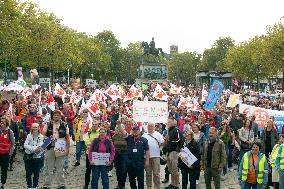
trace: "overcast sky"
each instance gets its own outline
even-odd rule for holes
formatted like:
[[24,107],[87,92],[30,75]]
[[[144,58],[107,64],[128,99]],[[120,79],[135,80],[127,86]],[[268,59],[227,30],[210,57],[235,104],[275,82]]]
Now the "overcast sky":
[[260,34],[265,34],[267,25],[272,25],[279,21],[284,15],[284,0],[186,0],[31,0],[37,3],[42,10],[53,13],[63,20],[63,24],[79,31],[94,35],[104,30],[111,30],[125,48],[130,42],[143,41],[150,42],[151,38],[155,37],[156,47],[162,47],[165,52],[169,52],[169,46],[175,44],[179,46],[179,52],[190,51],[196,51],[202,53],[205,48],[210,48],[215,41],[220,37],[230,36],[237,42],[241,42]]

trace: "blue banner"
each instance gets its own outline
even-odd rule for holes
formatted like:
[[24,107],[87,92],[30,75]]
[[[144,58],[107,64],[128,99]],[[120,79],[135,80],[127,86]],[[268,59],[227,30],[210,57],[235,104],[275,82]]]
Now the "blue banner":
[[213,109],[217,101],[220,97],[222,93],[222,91],[224,87],[224,86],[221,82],[217,80],[213,80],[211,87],[210,85],[210,90],[207,97],[206,101],[203,107],[204,107],[205,110],[209,110]]

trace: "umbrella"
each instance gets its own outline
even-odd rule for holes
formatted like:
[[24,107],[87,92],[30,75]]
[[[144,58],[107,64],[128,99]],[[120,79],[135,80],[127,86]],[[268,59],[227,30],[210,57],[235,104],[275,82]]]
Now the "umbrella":
[[16,91],[20,92],[24,90],[24,89],[21,85],[14,83],[12,83],[10,84],[2,89],[4,90],[2,91]]

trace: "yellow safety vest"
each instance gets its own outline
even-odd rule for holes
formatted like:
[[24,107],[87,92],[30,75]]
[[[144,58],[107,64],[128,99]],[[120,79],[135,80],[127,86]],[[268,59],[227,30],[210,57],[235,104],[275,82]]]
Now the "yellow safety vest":
[[[258,184],[262,184],[263,182],[264,171],[265,167],[264,164],[265,166],[265,162],[266,160],[265,155],[262,155],[261,159],[260,159],[258,167],[257,182]],[[248,152],[244,154],[244,159],[242,167],[243,167],[242,170],[242,181],[245,182],[247,181],[247,178],[249,166],[249,159]]]
[[277,154],[278,154],[278,152],[280,145],[278,144],[276,144],[273,149],[273,152],[271,158],[271,164],[272,168],[275,168],[276,166],[275,162]]
[[[283,170],[284,170],[284,146],[282,146],[282,150],[280,154],[280,169]],[[282,143],[282,145],[283,145],[283,144]]]

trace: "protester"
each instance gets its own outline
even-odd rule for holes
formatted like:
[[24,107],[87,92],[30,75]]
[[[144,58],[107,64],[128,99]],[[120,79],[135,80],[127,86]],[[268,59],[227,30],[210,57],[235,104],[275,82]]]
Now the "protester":
[[92,125],[92,128],[88,132],[85,139],[85,144],[87,148],[86,153],[86,166],[85,177],[84,188],[82,189],[88,189],[88,188],[90,181],[91,171],[91,167],[90,162],[88,156],[89,151],[91,142],[96,138],[99,136],[99,122],[96,120],[95,119]]
[[164,142],[164,138],[163,137],[159,132],[155,131],[155,124],[153,123],[148,123],[147,127],[147,131],[149,132],[143,134],[142,137],[146,138],[148,142],[149,148],[150,157],[149,162],[149,164],[146,168],[145,166],[146,174],[146,182],[147,188],[152,188],[154,182],[154,189],[160,189],[160,148]]
[[85,148],[85,137],[89,129],[90,127],[91,129],[91,123],[89,119],[88,118],[88,113],[89,113],[88,109],[84,109],[80,117],[76,119],[74,126],[75,133],[76,149],[76,161],[74,165],[74,166],[78,166],[80,165],[80,161],[82,153],[82,152]]
[[246,121],[245,119],[244,126],[238,131],[238,135],[240,142],[240,156],[239,160],[241,160],[244,154],[249,151],[254,140],[254,133],[252,129],[252,121],[248,119]]
[[[168,131],[168,135],[166,136],[166,140],[164,148],[164,153],[168,154],[167,155],[167,164],[169,171],[171,175],[171,184],[168,186],[164,188],[166,189],[174,189],[178,188],[179,181],[178,164],[178,153],[180,149],[182,146],[182,139],[181,134],[180,134],[178,129],[177,128],[177,123],[175,119],[171,118],[169,118],[167,123]],[[175,117],[177,117],[176,112],[174,115],[176,115]]]
[[34,123],[40,123],[42,120],[41,116],[39,115],[37,111],[37,107],[36,104],[30,104],[29,107],[29,112],[24,117],[22,121],[22,124],[26,133],[28,134],[30,132],[30,128],[33,122]]
[[[26,177],[27,187],[30,189],[38,189],[39,177],[40,170],[41,166],[41,158],[42,154],[41,153],[39,153],[43,151],[42,147],[44,138],[39,132],[40,127],[38,123],[32,123],[30,132],[31,131],[27,136],[24,146],[25,150],[24,159],[26,173]],[[33,179],[32,180],[32,175],[34,175]]]
[[[137,179],[138,185],[138,189],[144,189],[144,168],[148,166],[149,166],[149,157],[150,159],[148,140],[143,137],[141,137],[141,134],[139,126],[134,126],[132,130],[133,131],[133,135],[127,135],[126,131],[122,127],[121,123],[118,123],[118,125],[120,132],[123,132],[123,135],[126,136],[127,144],[127,151],[128,155],[127,170],[131,189],[137,189],[136,179]],[[144,153],[145,155],[145,160],[144,157]]]
[[226,162],[223,170],[223,174],[226,175],[228,170],[229,154],[229,147],[232,142],[232,136],[233,138],[232,134],[231,129],[230,129],[228,120],[225,120],[221,123],[222,129],[220,133],[219,137],[223,142],[225,146],[226,155],[227,159],[226,157]]
[[74,124],[75,116],[74,112],[72,108],[68,103],[64,103],[63,105],[63,109],[61,111],[63,115],[64,119],[64,120],[67,124],[69,129],[70,135],[74,141],[75,139],[73,126]]
[[[53,170],[55,166],[56,168],[56,179],[58,179],[59,185],[59,189],[65,189],[65,181],[63,175],[63,171],[64,155],[69,154],[70,142],[70,137],[68,127],[61,119],[62,118],[62,114],[60,110],[56,110],[53,112],[52,121],[50,122],[44,126],[42,133],[45,137],[50,137],[52,138],[52,142],[48,145],[46,153],[46,163],[45,167],[46,169],[44,185],[43,189],[48,189],[51,187],[51,183],[53,179]],[[62,153],[55,150],[55,146],[60,144],[58,143],[60,142],[64,144],[62,148]]]
[[1,116],[3,117],[0,117],[0,157],[1,175],[1,189],[4,189],[4,185],[6,184],[7,175],[7,171],[8,171],[10,157],[13,153],[15,146],[15,140],[13,132],[9,127],[9,121],[5,116]]
[[272,149],[278,141],[278,134],[275,128],[274,128],[272,120],[268,120],[264,129],[264,130],[261,135],[261,139],[262,145],[261,152],[264,153],[267,158],[269,158],[269,155],[272,151]]
[[[18,144],[19,140],[19,128],[17,122],[14,121],[12,113],[9,111],[7,111],[5,115],[6,119],[7,118],[9,122],[9,128],[13,131],[15,140],[15,144]],[[15,147],[14,150],[11,156],[10,155],[9,171],[13,171],[13,164],[15,160],[16,154],[17,149],[15,145]]]
[[127,163],[128,159],[127,146],[127,141],[125,140],[123,132],[117,127],[116,127],[114,132],[112,136],[112,140],[114,144],[115,148],[115,155],[114,164],[116,172],[117,180],[117,187],[114,189],[125,189],[125,185],[127,176]]
[[200,148],[198,144],[195,140],[194,138],[194,134],[191,130],[187,130],[184,132],[185,138],[185,140],[184,147],[188,148],[191,153],[197,158],[197,161],[193,163],[189,168],[184,162],[180,162],[180,168],[182,176],[182,189],[187,189],[188,181],[189,179],[190,183],[190,189],[196,189],[196,183],[197,177],[200,172],[200,158],[201,160],[200,152]]
[[[92,170],[92,174],[91,189],[98,189],[98,181],[101,174],[103,189],[109,189],[109,179],[107,173],[107,166],[111,165],[114,159],[115,153],[115,149],[113,144],[110,140],[106,138],[106,129],[103,127],[101,127],[99,133],[99,137],[94,139],[92,143],[90,145],[88,156]],[[92,158],[92,153],[94,153],[95,152],[102,154],[106,154],[105,153],[109,154],[109,158],[110,159],[106,160],[105,165],[96,165],[96,163]]]
[[276,166],[276,170],[279,171],[279,189],[284,189],[284,144],[281,144],[280,148],[279,146],[278,154],[277,154],[275,162]]
[[[199,123],[196,123],[192,125],[193,136],[194,140],[198,143],[200,155],[201,154],[203,153],[203,146],[206,139],[205,140],[205,136],[204,133],[199,130],[199,125],[200,127]],[[196,172],[196,184],[199,184],[200,173],[200,169],[197,169]]]
[[[224,165],[223,174],[228,166],[232,173],[227,175],[233,177],[243,155],[251,149],[253,141],[260,139],[263,147],[261,151],[268,156],[277,140],[277,129],[282,132],[278,114],[276,120],[267,109],[269,120],[267,126],[263,125],[262,118],[254,109],[259,107],[270,109],[277,109],[281,102],[278,96],[276,101],[258,95],[254,96],[242,91],[232,91],[224,90],[214,108],[210,110],[204,110],[200,103],[201,90],[192,88],[193,86],[186,87],[178,94],[171,94],[165,83],[161,86],[168,96],[169,120],[166,127],[165,123],[157,123],[156,132],[151,122],[135,122],[132,114],[135,109],[134,100],[156,101],[153,92],[156,84],[151,83],[149,89],[142,90],[142,97],[130,100],[124,97],[123,90],[128,90],[130,86],[115,85],[120,89],[112,92],[115,96],[107,93],[108,84],[99,84],[96,89],[83,86],[79,88],[72,89],[70,85],[60,84],[67,94],[64,98],[54,90],[55,100],[50,92],[39,89],[33,91],[31,95],[23,96],[19,94],[14,98],[6,100],[6,96],[2,96],[0,103],[1,112],[8,118],[12,107],[16,107],[16,117],[11,116],[11,122],[9,126],[13,132],[16,141],[17,136],[16,125],[18,121],[21,130],[21,122],[24,123],[24,128],[27,134],[32,122],[39,123],[42,131],[48,142],[47,131],[54,139],[47,148],[45,156],[47,161],[45,166],[41,162],[41,167],[49,170],[46,180],[56,177],[60,180],[59,185],[62,189],[66,186],[62,178],[69,178],[68,172],[74,174],[74,169],[67,170],[68,165],[69,140],[69,135],[72,135],[72,117],[71,106],[75,107],[73,112],[77,112],[74,141],[76,142],[76,166],[80,165],[81,155],[87,145],[86,166],[75,168],[76,172],[81,171],[85,172],[85,180],[78,184],[84,185],[84,189],[89,188],[91,171],[94,165],[90,165],[88,154],[90,150],[90,144],[99,134],[99,124],[106,130],[106,139],[112,141],[115,149],[114,165],[116,173],[117,189],[127,188],[126,178],[128,172],[131,188],[135,188],[138,180],[138,187],[144,188],[144,167],[146,171],[146,188],[176,188],[181,185],[185,186],[185,176],[190,175],[189,180],[198,184],[200,168],[180,167],[182,179],[182,184],[178,181],[179,176],[177,158],[181,148],[187,144],[183,142],[183,134],[190,144],[194,140],[197,144],[199,151],[205,159],[203,165],[210,160],[212,165],[204,167],[205,177],[218,169],[218,172],[212,176],[217,177],[217,187],[221,173],[218,166]],[[219,141],[223,141],[227,158],[216,166],[213,160],[219,154],[213,151],[213,147],[221,153],[223,151],[218,148]],[[243,103],[231,108],[226,106],[230,94],[240,94]],[[160,180],[158,168],[165,162],[169,163],[165,168],[165,179],[161,183],[169,183],[169,173],[173,177],[169,186],[160,184]],[[62,106],[63,116],[62,121],[54,121],[54,115],[51,121],[48,112],[52,115],[53,110]],[[159,149],[161,134],[165,137],[164,153],[160,156]],[[78,104],[73,97],[66,98],[72,91],[84,98]],[[213,128],[218,129],[219,133],[214,141],[209,131]],[[66,141],[66,149],[62,153],[54,149]],[[19,138],[20,143],[24,146],[25,136],[23,131]],[[16,161],[17,165],[24,165],[20,158],[22,154],[18,152],[17,157],[19,161]],[[109,177],[112,173],[112,164],[106,168]],[[61,174],[61,154],[64,158],[63,174]],[[275,161],[279,150],[275,149],[272,154]],[[277,170],[276,162],[274,167],[272,167],[273,179]],[[181,96],[187,99],[189,104],[183,105]],[[160,135],[160,141],[156,142],[152,136]],[[45,181],[44,187],[49,188],[56,184],[49,184]],[[11,168],[14,157],[13,153],[10,157],[10,164]],[[188,135],[190,127],[193,132],[193,137]],[[252,105],[248,109],[244,108],[245,104]],[[34,119],[31,113],[39,118]],[[65,137],[60,140],[58,135]],[[29,113],[24,111],[29,107]],[[190,187],[196,187],[191,182]],[[212,152],[208,148],[211,144]],[[62,131],[59,135],[57,129]],[[280,156],[279,158],[279,171],[280,169]],[[94,179],[99,179],[98,174]],[[145,132],[141,137],[141,131]],[[54,162],[50,163],[52,158]],[[92,101],[88,101],[91,97]],[[38,107],[38,111],[34,107]],[[275,111],[275,115],[279,112]],[[207,145],[207,149],[203,148]],[[116,186],[108,186],[112,188]]]
[[253,142],[252,145],[252,149],[248,152],[245,153],[240,163],[238,175],[238,178],[242,189],[265,189],[268,181],[268,166],[265,155],[264,154],[260,152],[261,147],[261,143],[257,142]]
[[272,170],[272,182],[275,189],[279,189],[279,173],[276,169],[276,162],[275,164],[277,154],[278,154],[279,149],[282,143],[283,145],[284,141],[284,135],[282,134],[279,135],[279,140],[277,144],[276,143],[272,150],[270,158],[270,162]]
[[211,182],[212,178],[213,178],[215,189],[221,189],[220,182],[220,176],[226,162],[226,155],[225,146],[222,140],[219,139],[217,135],[217,130],[214,126],[209,129],[209,138],[205,141],[203,149],[204,149],[201,158],[201,166],[204,171],[204,175],[206,187],[206,189],[211,189]]

